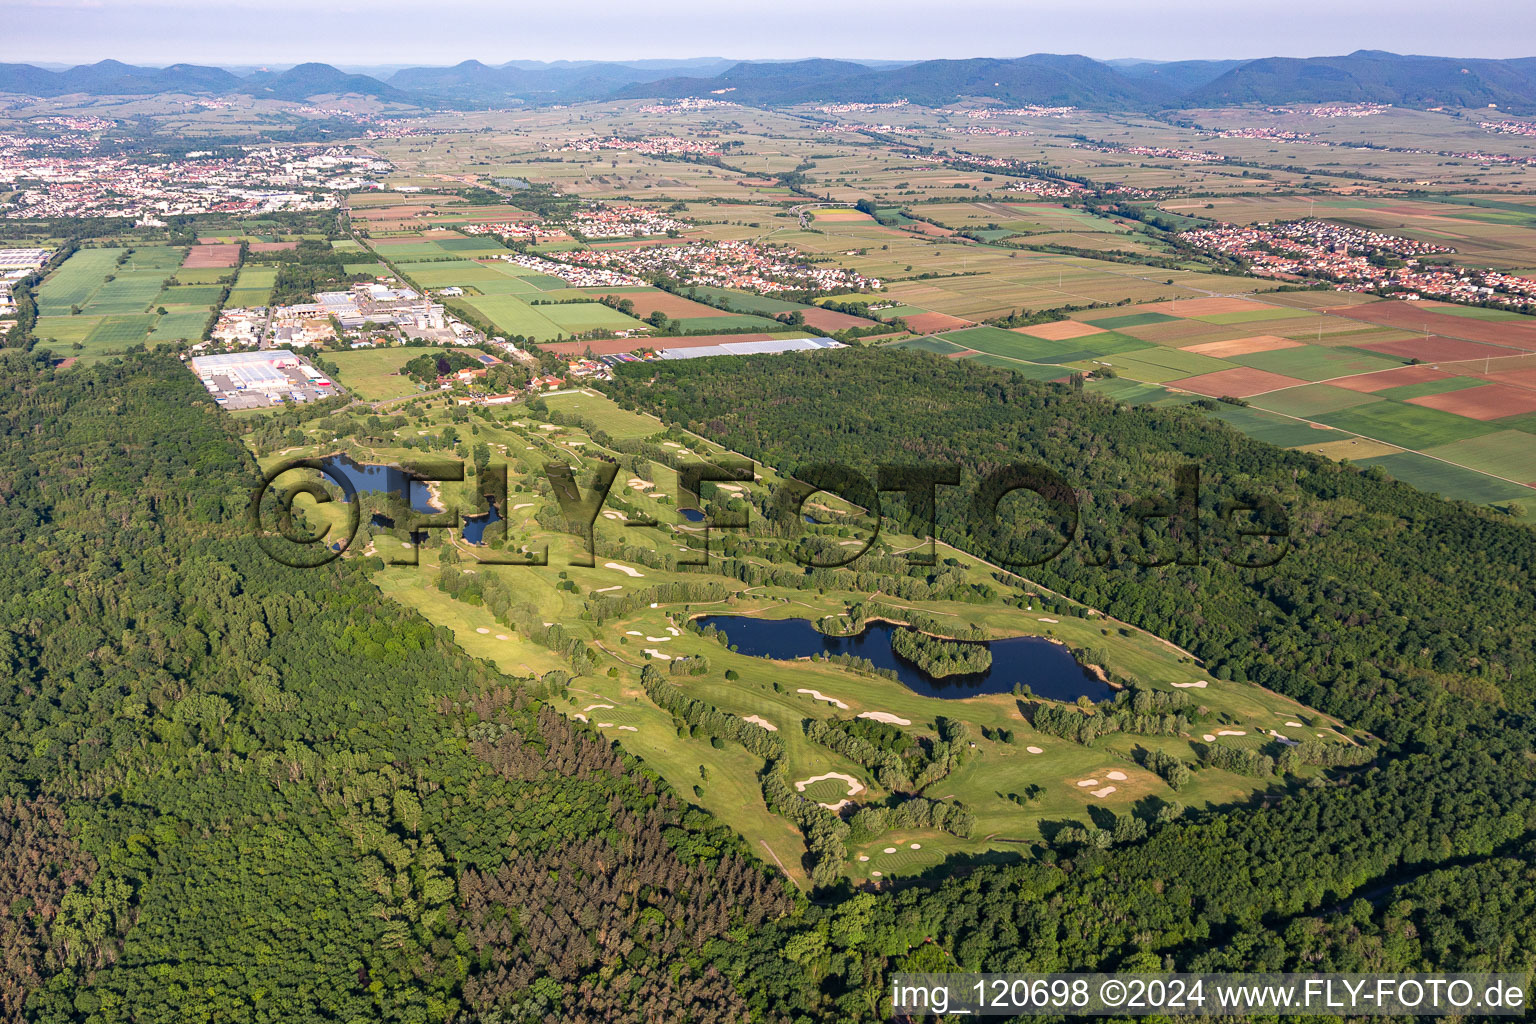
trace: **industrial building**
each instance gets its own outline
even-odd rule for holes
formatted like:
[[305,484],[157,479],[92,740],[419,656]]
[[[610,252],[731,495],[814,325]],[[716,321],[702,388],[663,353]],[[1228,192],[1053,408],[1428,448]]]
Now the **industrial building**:
[[228,409],[258,408],[284,404],[285,401],[306,402],[327,397],[342,391],[322,373],[289,350],[276,349],[264,351],[242,352],[193,357],[188,364],[217,403]]

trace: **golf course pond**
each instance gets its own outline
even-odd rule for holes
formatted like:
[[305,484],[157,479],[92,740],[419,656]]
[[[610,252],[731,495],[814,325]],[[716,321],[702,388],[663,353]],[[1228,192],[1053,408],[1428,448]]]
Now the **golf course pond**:
[[845,654],[867,659],[878,668],[894,670],[898,680],[914,692],[932,697],[961,699],[981,695],[1013,692],[1015,685],[1027,685],[1036,696],[1070,702],[1084,695],[1096,702],[1111,698],[1115,690],[1083,667],[1064,645],[1042,637],[1026,636],[978,642],[990,648],[994,663],[987,671],[935,678],[893,652],[891,641],[896,626],[882,622],[871,622],[858,636],[838,637],[820,633],[809,619],[763,619],[746,616],[715,615],[695,620],[700,627],[713,627],[723,633],[739,654],[786,661],[826,654]]

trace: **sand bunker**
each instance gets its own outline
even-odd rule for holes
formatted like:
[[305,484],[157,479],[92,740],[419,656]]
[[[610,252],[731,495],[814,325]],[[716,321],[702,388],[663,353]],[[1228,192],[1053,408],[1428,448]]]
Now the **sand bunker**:
[[911,724],[910,720],[891,713],[878,711],[869,711],[858,714],[857,718],[869,719],[886,724],[906,726]]
[[1037,746],[1029,746],[1025,748],[1029,754],[1040,754],[1044,752],[1043,749]]
[[526,508],[533,507],[533,503],[523,503],[512,506],[514,511],[521,510]]
[[1038,621],[1055,624],[1060,621],[1054,618],[1040,617]]
[[863,791],[866,787],[852,776],[845,773],[832,772],[795,782],[796,791],[802,792],[809,786],[818,782],[835,779],[844,782],[848,787],[848,796],[854,796]]
[[1111,771],[1106,774],[1106,778],[1113,781],[1125,781],[1127,777],[1125,773],[1118,771]]
[[910,848],[914,850],[918,850],[921,849],[921,845],[915,842],[909,844]]
[[1243,736],[1247,734],[1246,731],[1236,730],[1218,730],[1217,735],[1220,736]]
[[597,728],[613,728],[615,723],[608,722],[601,722],[597,723]]
[[642,632],[637,630],[628,630],[625,635],[636,636],[643,636]]
[[1170,684],[1176,688],[1206,688],[1209,681],[1203,680],[1192,682],[1175,682]]
[[816,689],[800,688],[796,692],[811,695],[816,699],[822,701],[827,702],[842,710],[848,710],[849,706],[840,700],[825,695]]
[[866,855],[859,855],[858,860],[861,862],[868,862],[870,858]]
[[589,712],[596,709],[612,709],[614,705],[607,703],[594,703],[584,708],[584,711]]
[[663,653],[653,648],[647,648],[643,652],[659,660],[668,661],[672,660],[672,656]]
[[1116,786],[1106,786],[1093,791],[1091,795],[1097,798],[1103,798],[1116,792]]
[[778,731],[778,727],[774,724],[760,716],[755,715],[747,716],[742,720],[760,726],[769,731]]
[[509,640],[509,637],[505,634],[496,634],[496,639],[503,641]]
[[556,425],[552,424],[541,424],[538,429],[549,431],[557,430],[560,428]]
[[882,872],[878,870],[871,871],[871,877],[878,878],[883,876]]
[[639,478],[631,478],[627,481],[627,485],[633,488],[645,490],[654,488],[655,485],[651,482],[643,480]]
[[624,589],[622,585],[614,585],[597,589],[595,593],[605,593]]
[[588,717],[584,714],[578,713],[573,716],[574,718],[581,721],[585,723],[589,721]]
[[883,849],[883,853],[888,854],[893,854],[897,852],[895,847],[888,847]]
[[1296,721],[1287,721],[1285,724],[1289,727],[1294,727],[1299,728],[1303,727],[1303,723]]
[[1215,735],[1207,733],[1208,734],[1203,734],[1202,739],[1207,742],[1214,742],[1216,738]]
[[604,567],[617,570],[623,572],[631,577],[641,578],[645,575],[631,567],[625,566],[611,561],[604,563]]
[[645,639],[649,642],[669,642],[672,637],[668,636],[655,637],[651,636],[646,636]]
[[1100,785],[1099,779],[1085,779],[1077,782],[1076,785],[1081,788]]
[[484,627],[477,627],[475,631],[479,634],[489,634],[490,630]]

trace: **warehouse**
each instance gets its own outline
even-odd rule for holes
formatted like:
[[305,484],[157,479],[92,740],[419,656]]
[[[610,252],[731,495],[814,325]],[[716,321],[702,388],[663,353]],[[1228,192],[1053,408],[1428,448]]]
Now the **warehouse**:
[[228,409],[245,409],[281,405],[288,401],[302,403],[327,397],[341,391],[327,377],[292,352],[284,349],[231,353],[194,357],[188,364],[217,403]]

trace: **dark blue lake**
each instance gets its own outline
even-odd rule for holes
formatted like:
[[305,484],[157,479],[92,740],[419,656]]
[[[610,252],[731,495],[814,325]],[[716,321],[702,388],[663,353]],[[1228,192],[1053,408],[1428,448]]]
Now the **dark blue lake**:
[[688,521],[692,523],[702,523],[705,519],[704,513],[696,508],[692,508],[684,507],[679,509],[680,514]]
[[499,521],[501,517],[494,502],[487,499],[489,510],[485,515],[461,515],[462,531],[464,539],[469,542],[477,544],[481,543],[486,528],[490,525]]
[[408,490],[411,507],[416,511],[426,513],[443,511],[432,505],[427,483],[412,477],[398,466],[359,463],[346,454],[334,454],[319,459],[327,472],[347,479],[358,492],[406,494]]
[[992,651],[993,663],[987,672],[962,674],[937,679],[896,655],[890,643],[895,627],[883,622],[869,623],[863,633],[853,637],[831,637],[817,631],[808,619],[760,619],[747,616],[706,616],[696,620],[700,626],[712,626],[723,632],[741,654],[788,661],[823,654],[847,654],[867,659],[877,667],[896,671],[898,680],[916,693],[941,698],[963,698],[985,694],[1011,693],[1016,684],[1028,685],[1037,696],[1070,702],[1085,694],[1095,702],[1111,698],[1115,690],[1085,670],[1064,646],[1039,637],[1020,637],[982,642]]
[[[358,492],[403,494],[409,488],[411,506],[416,512],[431,513],[444,511],[434,505],[426,482],[412,477],[400,467],[392,465],[359,463],[346,454],[335,454],[320,459],[326,469],[348,480]],[[502,519],[494,503],[489,501],[487,514],[460,516],[464,539],[472,543],[481,543],[486,527]]]

